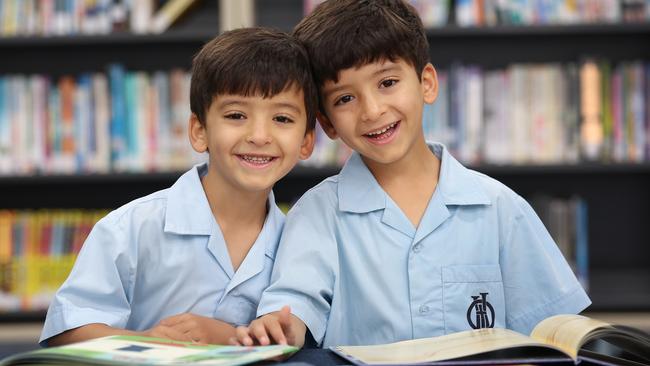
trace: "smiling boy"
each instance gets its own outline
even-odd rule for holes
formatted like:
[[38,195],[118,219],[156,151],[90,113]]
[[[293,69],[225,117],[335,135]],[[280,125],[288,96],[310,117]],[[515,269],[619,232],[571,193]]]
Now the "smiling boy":
[[317,94],[311,75],[306,51],[297,41],[285,33],[259,28],[249,28],[223,33],[205,45],[193,61],[190,101],[189,136],[192,147],[199,153],[208,152],[210,162],[196,166],[181,176],[172,187],[135,200],[110,213],[96,224],[83,246],[71,274],[59,290],[50,306],[41,336],[43,345],[59,345],[103,336],[120,334],[152,336],[205,343],[226,343],[234,334],[236,325],[248,324],[254,317],[261,293],[268,283],[285,215],[276,206],[272,186],[290,171],[299,159],[306,159],[312,152]]
[[330,0],[323,3],[297,25],[293,34],[306,45],[321,97],[319,120],[328,137],[341,139],[355,151],[340,172],[307,192],[295,205],[288,215],[269,288],[262,295],[256,321],[237,330],[237,342],[244,344],[290,343],[302,347],[307,329],[321,346],[377,344],[433,336],[482,327],[504,327],[528,334],[534,325],[551,314],[580,312],[591,302],[529,203],[496,180],[462,166],[443,145],[425,142],[422,124],[423,104],[435,102],[438,88],[436,71],[429,61],[429,44],[416,10],[401,0]]

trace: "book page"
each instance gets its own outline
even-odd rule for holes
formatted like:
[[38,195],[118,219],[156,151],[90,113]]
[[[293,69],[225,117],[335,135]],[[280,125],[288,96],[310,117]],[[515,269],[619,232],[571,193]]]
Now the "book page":
[[362,346],[339,346],[334,348],[337,350],[367,364],[402,364],[441,361],[503,349],[524,346],[537,346],[549,348],[555,348],[536,341],[531,338],[511,330],[498,328],[486,328],[482,329],[461,332],[437,337],[403,341],[384,345]]
[[9,365],[43,363],[124,365],[130,364],[149,365],[176,365],[193,364],[220,366],[239,365],[269,359],[275,357],[296,352],[296,347],[279,345],[246,347],[240,346],[201,345],[190,342],[173,341],[165,339],[135,336],[109,336],[63,346],[43,349],[13,356],[3,361],[3,365]]
[[561,349],[575,359],[577,356],[579,349],[587,339],[588,335],[599,329],[608,328],[613,328],[607,323],[579,315],[569,314],[563,314],[550,317],[542,321],[535,327],[531,333],[531,337],[535,340],[553,345]]

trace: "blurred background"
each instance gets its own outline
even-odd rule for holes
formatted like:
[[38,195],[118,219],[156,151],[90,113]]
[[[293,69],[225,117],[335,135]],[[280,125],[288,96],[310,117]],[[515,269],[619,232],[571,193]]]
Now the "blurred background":
[[[425,108],[424,127],[427,139],[443,142],[465,165],[498,179],[529,200],[539,214],[593,300],[590,316],[650,330],[650,0],[412,0],[426,26],[432,61],[441,80],[438,101]],[[206,158],[191,152],[186,132],[189,109],[189,70],[193,56],[204,43],[223,30],[252,25],[268,26],[288,31],[320,1],[275,0],[0,0],[0,356],[35,347],[49,301],[69,272],[77,253],[93,224],[108,212],[135,198],[170,186],[186,169]],[[319,131],[314,155],[275,186],[276,197],[286,210],[309,187],[338,172],[350,151]]]

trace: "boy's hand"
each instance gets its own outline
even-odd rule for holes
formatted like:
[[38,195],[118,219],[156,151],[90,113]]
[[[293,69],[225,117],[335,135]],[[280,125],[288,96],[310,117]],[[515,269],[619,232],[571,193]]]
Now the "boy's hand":
[[246,346],[251,346],[256,344],[263,345],[276,344],[291,345],[301,347],[304,343],[306,327],[300,319],[292,315],[289,306],[284,306],[279,312],[269,313],[255,320],[247,327],[238,327],[236,331],[236,339],[231,339],[231,344],[238,344]]
[[163,338],[178,341],[182,341],[191,342],[192,340],[190,336],[172,328],[164,325],[159,324],[145,331],[141,332],[141,335],[149,337]]
[[229,324],[222,321],[189,313],[182,313],[161,320],[159,324],[151,329],[166,334],[165,338],[169,338],[177,340],[190,341],[197,343],[208,344],[226,344],[230,338],[235,335],[235,328]]

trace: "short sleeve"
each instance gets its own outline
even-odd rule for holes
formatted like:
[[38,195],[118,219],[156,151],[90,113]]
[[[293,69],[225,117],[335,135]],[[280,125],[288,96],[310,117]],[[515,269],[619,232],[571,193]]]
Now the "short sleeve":
[[258,310],[258,316],[279,310],[285,305],[289,305],[293,314],[302,320],[312,333],[316,342],[320,344],[324,336],[330,309],[338,267],[335,226],[336,206],[324,193],[311,191],[301,198],[288,214],[276,257],[270,285],[262,295]]
[[43,330],[39,341],[42,345],[46,345],[47,339],[68,330],[92,323],[102,323],[113,327],[124,328],[130,315],[130,305],[127,294],[130,283],[133,277],[135,258],[128,250],[127,236],[122,228],[113,220],[110,214],[95,225],[85,242],[67,279],[57,292],[48,310]]
[[550,316],[563,313],[577,314],[592,303],[578,281],[556,244],[532,208],[523,198],[516,196],[515,215],[511,216],[510,230],[500,251],[500,258],[506,303],[507,314],[506,319],[507,327],[528,335],[533,327],[540,321]]

